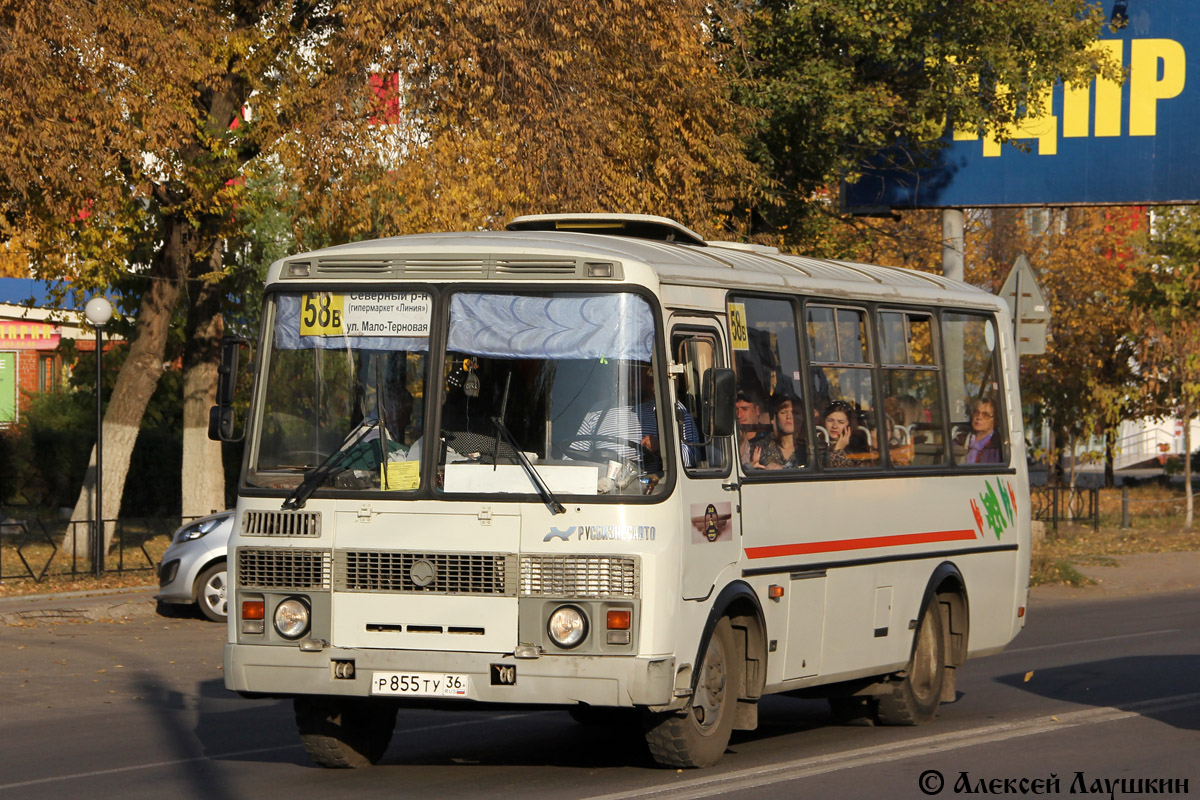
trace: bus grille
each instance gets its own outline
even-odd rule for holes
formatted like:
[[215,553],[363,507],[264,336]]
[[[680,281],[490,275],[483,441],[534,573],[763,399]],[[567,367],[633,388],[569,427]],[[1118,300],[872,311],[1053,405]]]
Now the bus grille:
[[337,552],[336,587],[338,591],[356,591],[498,596],[515,596],[515,556],[500,554],[353,551]]
[[590,598],[638,598],[640,590],[639,562],[635,557],[626,556],[545,555],[526,555],[521,557],[520,591],[522,596]]
[[237,585],[242,588],[270,590],[330,590],[332,558],[329,550],[289,548],[237,548]]
[[248,510],[243,514],[242,533],[248,536],[284,536],[317,538],[321,533],[321,515],[316,512],[296,512]]

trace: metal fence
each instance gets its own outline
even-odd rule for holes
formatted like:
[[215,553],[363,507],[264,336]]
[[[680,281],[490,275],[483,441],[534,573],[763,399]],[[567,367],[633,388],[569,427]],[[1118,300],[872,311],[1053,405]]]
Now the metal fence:
[[[88,542],[92,521],[56,521],[36,519],[8,519],[0,524],[0,580],[32,580],[38,584],[50,576],[80,577],[93,574],[93,564],[89,555],[64,551],[60,545],[72,528],[81,537],[79,541]],[[105,571],[118,573],[153,572],[158,567],[146,544],[158,536],[169,536],[187,519],[152,517],[105,520],[104,525],[114,529],[112,542],[104,560]]]
[[1099,529],[1099,487],[1072,487],[1060,484],[1039,486],[1031,486],[1031,505],[1033,519],[1049,523],[1056,532],[1060,521],[1081,524],[1091,524],[1094,530]]

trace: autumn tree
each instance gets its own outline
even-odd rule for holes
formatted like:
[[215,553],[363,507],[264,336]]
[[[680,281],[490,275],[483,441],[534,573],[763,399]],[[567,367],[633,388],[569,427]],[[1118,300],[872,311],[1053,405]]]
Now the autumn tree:
[[[706,22],[707,6],[697,2],[584,2],[567,7],[496,2],[272,2],[145,0],[53,0],[45,4],[0,0],[0,203],[5,231],[30,232],[32,264],[42,277],[69,277],[77,287],[100,288],[132,270],[143,286],[130,353],[105,413],[105,519],[115,518],[138,423],[162,370],[167,330],[180,308],[187,308],[184,487],[210,486],[193,508],[207,512],[216,496],[219,456],[201,435],[213,393],[213,345],[220,333],[219,299],[229,295],[227,248],[233,239],[246,181],[280,173],[298,198],[293,233],[303,245],[335,243],[374,234],[495,225],[517,211],[655,209],[716,231],[728,217],[733,198],[756,195],[755,173],[741,149],[740,132],[754,116],[731,104]],[[89,518],[90,476],[73,518]]]
[[948,120],[960,128],[995,132],[1001,139],[1019,117],[1044,112],[1050,87],[1057,81],[1088,82],[1102,66],[1110,78],[1119,75],[1112,64],[1099,64],[1097,52],[1090,48],[1105,21],[1101,4],[1078,0],[1051,2],[998,2],[994,0],[814,0],[799,3],[777,0],[757,0],[748,13],[721,28],[739,46],[738,58],[726,62],[735,75],[738,102],[761,111],[759,122],[750,132],[750,154],[766,169],[774,191],[760,202],[749,204],[744,223],[750,231],[796,244],[824,240],[838,206],[825,201],[826,188],[854,175],[882,153],[890,153],[896,167],[916,166],[946,131]]
[[1186,497],[1185,528],[1192,529],[1194,519],[1191,424],[1200,414],[1200,210],[1193,206],[1167,207],[1156,212],[1148,256],[1152,263],[1131,289],[1137,345],[1136,358],[1144,393],[1152,412],[1161,417],[1175,416],[1181,421],[1184,433],[1184,482]]
[[1047,421],[1056,438],[1056,450],[1070,453],[1070,482],[1074,486],[1077,444],[1095,434],[1104,434],[1110,441],[1120,422],[1135,413],[1135,377],[1132,371],[1131,309],[1127,295],[1140,273],[1139,253],[1145,230],[1144,211],[1137,209],[996,209],[972,215],[967,240],[967,281],[997,293],[1019,254],[1026,255],[1049,305],[1050,323],[1045,354],[1021,354],[1022,399],[1034,407],[1034,422]]
[[[296,235],[307,246],[371,235],[494,227],[521,213],[565,211],[650,212],[677,218],[707,234],[723,230],[737,199],[758,195],[762,184],[743,150],[742,134],[756,114],[734,104],[706,21],[708,5],[692,0],[670,2],[583,0],[577,3],[552,5],[508,2],[403,2],[393,24],[381,28],[375,11],[347,14],[346,25],[360,31],[350,52],[327,51],[331,75],[345,74],[344,63],[376,60],[378,75],[376,104],[359,115],[300,115],[316,123],[306,134],[280,142],[278,152],[291,184],[307,187],[299,201]],[[364,145],[348,151],[340,145],[343,128],[352,128]],[[386,32],[388,47],[377,38]]]

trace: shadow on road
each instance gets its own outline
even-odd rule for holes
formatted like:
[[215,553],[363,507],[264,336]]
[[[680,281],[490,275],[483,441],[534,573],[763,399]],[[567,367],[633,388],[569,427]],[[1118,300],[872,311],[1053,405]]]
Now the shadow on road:
[[996,679],[1002,684],[1048,698],[1096,708],[1113,708],[1132,711],[1185,730],[1200,730],[1200,656],[1146,655],[1114,658],[1003,676]]

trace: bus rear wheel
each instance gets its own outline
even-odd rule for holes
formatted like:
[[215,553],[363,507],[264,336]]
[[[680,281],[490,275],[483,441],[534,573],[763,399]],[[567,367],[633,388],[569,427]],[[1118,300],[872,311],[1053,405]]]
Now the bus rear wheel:
[[738,658],[733,631],[728,618],[722,618],[714,629],[708,643],[690,703],[684,711],[650,715],[646,719],[646,740],[652,755],[660,765],[672,767],[703,767],[712,765],[720,759],[728,744],[733,727],[743,664]]
[[294,710],[301,739],[306,751],[316,764],[329,768],[358,768],[373,765],[382,758],[391,740],[396,723],[397,707],[388,703],[355,697],[322,697],[302,696],[294,698]]
[[878,697],[877,717],[880,723],[886,725],[916,725],[931,721],[935,716],[941,700],[943,683],[946,679],[946,646],[940,604],[935,600],[928,604],[917,628],[913,652],[910,661],[900,679],[891,681],[888,686],[889,690]]

